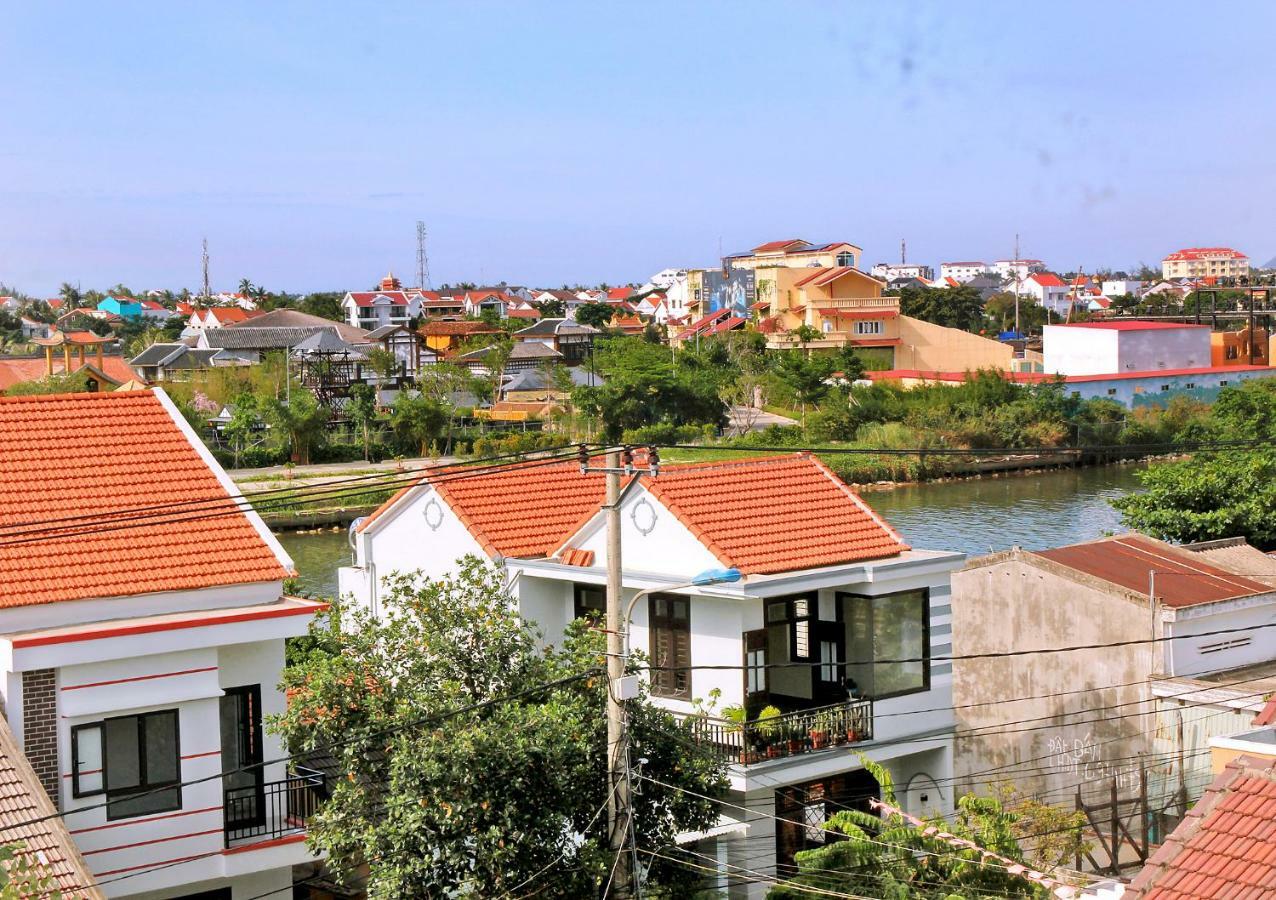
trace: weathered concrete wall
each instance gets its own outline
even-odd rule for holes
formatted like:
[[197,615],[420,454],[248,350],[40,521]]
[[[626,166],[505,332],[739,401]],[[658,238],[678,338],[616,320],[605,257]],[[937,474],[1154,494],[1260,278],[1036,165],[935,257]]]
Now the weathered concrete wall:
[[1110,643],[1147,637],[1153,629],[1149,607],[1125,595],[1110,593],[1096,581],[1081,583],[1026,562],[1020,550],[974,561],[953,576],[954,698],[958,726],[955,774],[961,791],[1008,780],[1024,793],[1047,793],[1046,802],[1067,802],[1080,784],[1107,792],[1115,775],[1124,794],[1137,786],[1139,755],[1150,748],[1151,705],[1146,680],[1152,666],[1151,644],[981,659],[962,659],[963,655]]

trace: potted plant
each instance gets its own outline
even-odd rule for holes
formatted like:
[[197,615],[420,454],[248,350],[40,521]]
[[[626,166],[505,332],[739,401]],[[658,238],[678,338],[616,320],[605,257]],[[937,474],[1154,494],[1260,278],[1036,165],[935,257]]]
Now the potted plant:
[[786,728],[786,744],[789,755],[796,755],[801,752],[806,739],[806,735],[798,723],[789,723]]
[[756,721],[756,728],[766,752],[767,758],[776,758],[780,756],[781,747],[774,740],[780,728],[779,720],[782,714],[778,708],[772,705],[768,705],[761,710]]
[[747,713],[742,705],[730,705],[722,709],[722,719],[727,722],[726,733],[730,735],[740,734],[740,763],[747,764],[753,762],[757,754],[753,751],[743,733]]
[[820,750],[828,744],[829,736],[833,726],[832,715],[826,711],[817,715],[811,723],[808,734],[810,741],[813,750]]

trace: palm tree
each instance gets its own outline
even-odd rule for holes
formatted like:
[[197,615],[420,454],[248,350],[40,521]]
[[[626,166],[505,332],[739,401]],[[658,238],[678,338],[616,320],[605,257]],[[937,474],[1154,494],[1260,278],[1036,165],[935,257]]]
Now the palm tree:
[[250,279],[243,277],[239,283],[239,293],[249,296],[253,296],[254,286]]
[[63,282],[60,287],[59,294],[68,308],[73,308],[78,307],[82,299],[80,291],[74,286],[67,282]]

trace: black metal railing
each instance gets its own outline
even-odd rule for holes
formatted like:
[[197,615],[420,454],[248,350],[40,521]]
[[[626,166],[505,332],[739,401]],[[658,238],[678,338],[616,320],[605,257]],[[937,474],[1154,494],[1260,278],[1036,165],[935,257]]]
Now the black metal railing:
[[738,722],[710,716],[687,716],[683,719],[698,743],[730,762],[747,765],[767,760],[819,751],[833,747],[871,740],[873,731],[872,701],[863,699],[796,711],[774,717]]
[[304,830],[308,819],[328,797],[327,779],[325,773],[298,766],[292,775],[281,781],[230,788],[224,790],[224,829],[226,846],[248,839],[272,839]]

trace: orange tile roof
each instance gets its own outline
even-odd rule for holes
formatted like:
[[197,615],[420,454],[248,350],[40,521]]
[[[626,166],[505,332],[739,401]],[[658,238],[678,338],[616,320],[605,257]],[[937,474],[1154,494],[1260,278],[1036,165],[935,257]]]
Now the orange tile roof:
[[[291,574],[244,513],[223,514],[236,508],[229,494],[153,391],[0,397],[0,608],[86,598],[104,598],[277,580]],[[140,508],[205,500],[212,502],[198,507],[175,506],[167,521],[152,518],[128,521]],[[89,516],[69,522],[60,533],[37,523],[59,518]]]
[[1230,763],[1137,875],[1124,894],[1126,900],[1213,900],[1217,898],[1248,898],[1271,897],[1276,886],[1276,771],[1271,760],[1242,756]]
[[[909,548],[898,534],[822,463],[807,453],[759,459],[664,466],[657,478],[645,478],[642,484],[727,566],[734,566],[747,574],[769,574],[893,556]],[[575,463],[549,465],[530,463],[472,477],[436,483],[438,492],[490,556],[541,557],[554,552],[597,512],[604,496],[604,477],[597,474],[582,475]],[[400,491],[359,525],[362,532],[411,490]]]
[[[22,359],[0,359],[0,393],[18,383],[44,380],[47,376],[47,367],[46,360],[42,358]],[[137,379],[137,375],[122,357],[104,356],[101,367],[97,366],[96,355],[87,357],[84,364],[98,370],[118,384]],[[66,374],[64,361],[60,354],[55,354],[53,362],[53,372],[55,376]],[[81,367],[77,358],[73,357],[70,371],[75,372]]]

